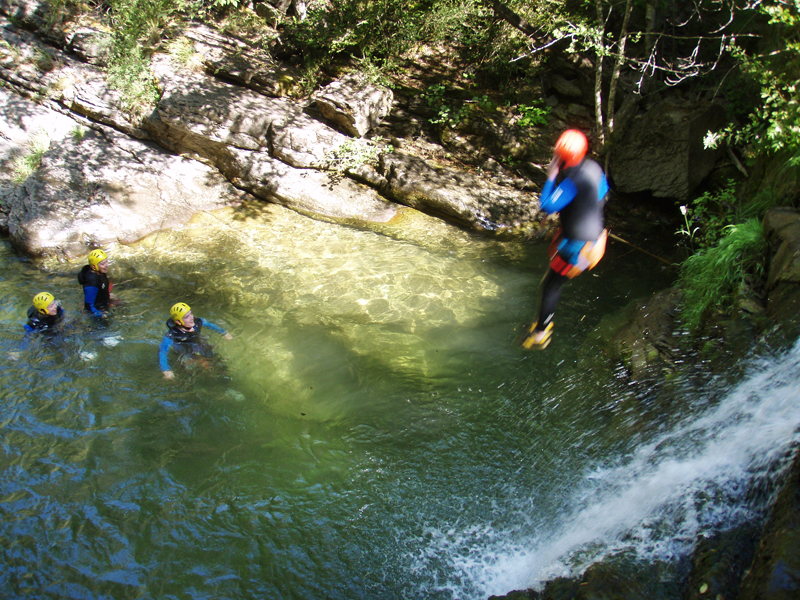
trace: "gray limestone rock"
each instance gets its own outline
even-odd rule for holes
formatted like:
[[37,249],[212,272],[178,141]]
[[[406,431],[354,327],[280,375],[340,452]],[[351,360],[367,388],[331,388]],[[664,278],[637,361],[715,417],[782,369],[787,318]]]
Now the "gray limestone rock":
[[362,77],[355,75],[349,75],[326,86],[316,93],[313,98],[324,117],[337,125],[341,130],[355,137],[362,137],[373,128],[380,124],[381,120],[388,115],[391,110],[393,101],[393,93],[390,89],[370,83]]
[[[17,248],[32,255],[58,255],[70,258],[82,255],[91,246],[133,242],[157,230],[181,225],[197,211],[220,208],[238,200],[242,195],[214,170],[199,162],[174,155],[152,144],[136,140],[108,128],[102,130],[88,129],[69,117],[30,102],[0,88],[0,98],[5,109],[2,114],[8,141],[0,146],[0,229],[7,232]],[[37,138],[46,148],[37,169],[25,178],[17,177],[16,161],[31,153],[30,141]]]

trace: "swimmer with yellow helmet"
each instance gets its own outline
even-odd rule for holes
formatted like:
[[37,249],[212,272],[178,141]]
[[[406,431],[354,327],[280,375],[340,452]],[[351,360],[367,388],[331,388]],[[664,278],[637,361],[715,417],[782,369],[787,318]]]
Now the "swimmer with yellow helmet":
[[28,309],[27,314],[28,320],[23,326],[27,334],[28,333],[55,329],[56,325],[62,320],[64,312],[55,299],[53,295],[47,292],[42,292],[33,297],[33,305]]
[[103,317],[105,313],[103,311],[107,310],[111,304],[113,283],[109,279],[107,273],[109,264],[107,254],[101,249],[93,249],[88,256],[88,264],[84,266],[78,275],[78,282],[83,286],[84,294],[84,308],[97,317]]
[[181,354],[183,358],[210,357],[212,348],[200,334],[204,326],[213,331],[222,335],[225,339],[232,340],[232,335],[222,328],[206,320],[194,316],[189,305],[183,302],[178,302],[170,308],[170,319],[166,321],[167,331],[159,347],[159,364],[165,378],[170,379],[174,378],[174,373],[170,367],[168,360],[169,349],[173,348]]
[[542,297],[539,318],[527,329],[521,342],[524,349],[543,349],[549,344],[552,334],[554,314],[564,283],[587,269],[592,269],[604,255],[608,230],[604,229],[604,208],[609,186],[601,165],[586,156],[588,148],[588,140],[582,132],[572,129],[562,133],[554,146],[554,157],[548,169],[548,177],[540,196],[540,208],[547,214],[558,214],[561,226],[549,248],[550,267],[542,282]]

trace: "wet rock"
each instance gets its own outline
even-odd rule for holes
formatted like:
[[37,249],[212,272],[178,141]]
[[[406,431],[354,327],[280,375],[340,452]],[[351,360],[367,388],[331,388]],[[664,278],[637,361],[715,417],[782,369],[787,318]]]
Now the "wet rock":
[[698,541],[692,557],[692,567],[686,590],[682,596],[682,600],[701,600],[721,598],[736,598],[742,578],[753,558],[759,529],[753,524],[748,524],[732,530],[717,533],[710,537],[701,537]]
[[773,257],[770,263],[767,286],[770,291],[780,284],[800,284],[800,214],[797,210],[785,207],[771,209],[765,216],[763,222],[766,237],[773,253]]
[[516,590],[502,596],[497,596],[493,595],[489,597],[489,600],[541,600],[543,597],[540,593],[533,590]]
[[680,301],[680,291],[673,289],[667,289],[657,293],[648,299],[633,301],[621,311],[605,318],[592,333],[586,343],[587,355],[598,355],[598,347],[603,349],[599,355],[612,362],[621,362],[632,379],[640,379],[653,369],[672,368],[674,343],[672,335],[675,327],[676,311]]
[[788,339],[793,339],[800,334],[800,212],[790,208],[774,208],[767,212],[763,220],[765,234],[769,246],[771,258],[769,264],[767,280],[767,314],[779,322]]
[[557,74],[550,75],[550,83],[558,94],[570,98],[578,98],[582,97],[583,93],[580,87],[574,83],[568,80],[564,77]]
[[354,175],[374,186],[383,194],[400,203],[467,224],[476,229],[495,230],[501,228],[511,228],[515,222],[533,220],[539,209],[534,195],[495,185],[464,172],[442,166],[436,166],[417,157],[399,151],[380,155],[377,167],[366,165],[354,171]]
[[763,532],[752,565],[742,581],[738,596],[739,600],[793,600],[800,597],[800,530],[800,456],[795,452],[795,458],[790,468],[784,485],[778,496]]

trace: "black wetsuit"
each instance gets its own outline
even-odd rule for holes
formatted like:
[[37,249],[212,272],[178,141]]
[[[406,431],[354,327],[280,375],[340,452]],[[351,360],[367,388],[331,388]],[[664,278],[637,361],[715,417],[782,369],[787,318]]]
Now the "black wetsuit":
[[542,299],[536,331],[543,331],[552,319],[564,284],[567,279],[562,268],[556,269],[556,265],[571,266],[579,264],[578,255],[587,242],[594,242],[600,238],[604,231],[604,222],[603,213],[609,187],[601,166],[592,159],[585,158],[578,165],[561,170],[554,182],[548,181],[543,188],[540,202],[542,210],[548,213],[559,213],[562,231],[561,236],[554,241],[556,255],[542,283]]
[[64,313],[63,309],[59,306],[55,315],[43,314],[38,311],[35,306],[31,306],[27,312],[28,321],[22,326],[27,332],[50,331],[54,330],[57,324],[62,320]]
[[201,334],[204,324],[213,331],[224,334],[225,330],[214,324],[195,316],[193,331],[188,331],[182,328],[171,319],[167,320],[166,325],[168,330],[161,342],[159,350],[159,360],[161,371],[171,370],[168,361],[168,351],[173,346],[183,359],[199,356],[208,358],[213,356],[213,347]]
[[108,308],[110,301],[110,297],[112,285],[107,274],[96,271],[89,265],[85,265],[79,273],[77,277],[79,283],[84,287],[84,305],[86,310],[93,313],[96,316],[103,316],[101,311]]
[[[599,238],[604,228],[604,209],[608,186],[602,167],[592,159],[586,158],[575,167],[567,168],[560,172],[556,180],[556,191],[560,188],[565,189],[565,198],[574,193],[572,199],[563,204],[564,199],[549,203],[552,208],[561,203],[562,207],[550,212],[558,212],[564,236],[570,240],[594,241]],[[574,186],[574,190],[567,187],[567,179]],[[543,202],[543,209],[546,210],[547,202]]]

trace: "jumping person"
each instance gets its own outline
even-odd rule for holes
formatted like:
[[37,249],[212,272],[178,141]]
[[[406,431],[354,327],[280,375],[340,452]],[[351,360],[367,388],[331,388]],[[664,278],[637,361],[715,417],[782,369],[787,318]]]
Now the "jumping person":
[[212,354],[212,347],[200,333],[204,326],[222,335],[228,340],[232,339],[232,335],[220,327],[210,322],[194,316],[189,306],[185,303],[180,302],[173,305],[170,310],[170,319],[166,321],[167,331],[160,345],[159,352],[159,363],[165,379],[174,379],[174,374],[168,363],[168,355],[170,348],[174,348],[181,356],[181,360],[187,360],[193,358],[210,358]]
[[559,213],[560,227],[549,248],[550,267],[542,282],[542,297],[539,318],[529,328],[521,345],[527,349],[543,349],[549,344],[552,334],[554,313],[565,282],[597,264],[605,252],[607,231],[604,227],[603,212],[609,187],[604,172],[599,164],[586,156],[588,141],[583,133],[575,129],[564,131],[555,144],[554,157],[548,169],[548,176],[540,197],[540,208],[548,214]]
[[23,326],[27,334],[28,333],[43,331],[53,331],[63,318],[64,312],[55,299],[53,295],[47,292],[42,292],[33,297],[33,306],[29,307],[27,314],[28,320]]
[[108,309],[111,303],[113,283],[109,279],[107,274],[108,268],[108,257],[102,249],[95,249],[88,254],[88,264],[84,266],[78,275],[78,282],[83,286],[84,294],[84,308],[98,318],[105,316],[104,311]]

